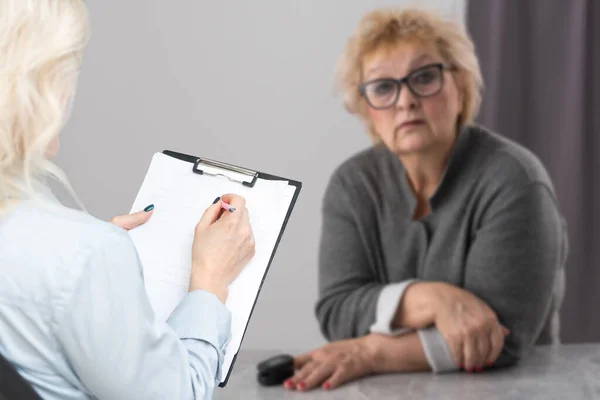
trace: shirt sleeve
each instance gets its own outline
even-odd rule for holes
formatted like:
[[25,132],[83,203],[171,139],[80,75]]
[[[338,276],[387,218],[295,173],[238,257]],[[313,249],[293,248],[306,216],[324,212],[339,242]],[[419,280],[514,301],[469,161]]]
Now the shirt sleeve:
[[438,329],[434,326],[427,328],[418,330],[417,332],[425,353],[428,362],[433,372],[438,373],[456,371],[460,369],[454,362],[450,348],[445,339]]
[[113,231],[97,238],[98,244],[83,257],[81,274],[77,287],[56,318],[56,335],[73,370],[92,396],[99,399],[210,399],[218,382],[226,345],[230,339],[231,318],[228,310],[215,295],[199,290],[188,294],[173,312],[168,323],[156,319],[145,291],[140,262],[133,244],[125,233]]
[[418,280],[407,280],[400,282],[386,285],[381,291],[377,301],[376,316],[375,323],[371,326],[370,331],[373,333],[387,334],[388,335],[399,336],[411,331],[413,330],[409,328],[400,328],[392,329],[392,322],[396,314],[398,307],[401,302],[405,292],[409,286]]

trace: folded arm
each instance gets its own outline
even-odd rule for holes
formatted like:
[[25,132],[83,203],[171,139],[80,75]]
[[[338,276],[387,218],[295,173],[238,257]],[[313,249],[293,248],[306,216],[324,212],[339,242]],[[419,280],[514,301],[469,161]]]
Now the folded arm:
[[[553,197],[546,185],[534,183],[515,188],[508,188],[491,205],[483,217],[468,254],[463,289],[476,296],[495,311],[501,324],[510,330],[511,334],[506,339],[501,354],[494,364],[498,366],[513,365],[531,348],[544,325],[553,304],[552,298],[557,276],[564,262],[568,245],[564,226]],[[457,365],[453,362],[446,338],[435,326],[425,327],[434,324],[440,309],[440,301],[443,297],[444,285],[436,283],[420,283],[412,285],[403,293],[393,314],[389,314],[383,319],[389,322],[390,329],[405,328],[419,329],[419,334],[431,365],[435,371],[447,371],[457,369]]]
[[511,333],[506,339],[502,353],[495,364],[499,366],[515,364],[534,344],[552,308],[555,284],[566,257],[567,238],[563,222],[553,195],[548,187],[541,183],[533,183],[515,188],[508,188],[492,205],[484,217],[468,255],[465,275],[464,288],[481,299],[495,311],[501,324],[507,327]]

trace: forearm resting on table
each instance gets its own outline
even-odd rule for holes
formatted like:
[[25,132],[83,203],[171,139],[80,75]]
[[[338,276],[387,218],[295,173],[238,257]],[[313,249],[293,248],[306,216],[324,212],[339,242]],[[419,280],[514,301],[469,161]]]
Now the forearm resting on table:
[[427,371],[431,369],[420,340],[416,333],[411,333],[399,337],[377,334],[370,334],[365,337],[371,347],[374,373],[387,373]]

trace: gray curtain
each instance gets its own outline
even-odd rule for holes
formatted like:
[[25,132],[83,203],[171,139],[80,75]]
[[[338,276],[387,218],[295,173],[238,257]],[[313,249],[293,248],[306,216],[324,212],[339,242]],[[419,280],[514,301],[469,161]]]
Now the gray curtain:
[[489,127],[529,148],[542,160],[554,181],[562,212],[569,226],[570,253],[567,265],[566,297],[561,312],[562,342],[588,342],[600,340],[600,243],[600,0],[470,0],[467,7],[467,28],[474,39],[481,64],[486,88],[482,107],[478,122]]

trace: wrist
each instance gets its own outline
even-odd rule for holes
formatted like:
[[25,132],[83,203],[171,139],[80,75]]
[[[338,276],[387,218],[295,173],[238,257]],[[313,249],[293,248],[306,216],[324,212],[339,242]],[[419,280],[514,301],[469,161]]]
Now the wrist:
[[189,292],[195,291],[196,290],[200,290],[213,294],[218,297],[219,300],[224,304],[225,304],[228,297],[228,288],[226,287],[219,287],[203,285],[199,286],[190,286]]
[[394,318],[393,327],[398,328],[402,327],[414,329],[422,329],[434,323],[438,308],[441,302],[438,297],[438,283],[434,282],[417,282],[412,284],[408,287],[403,295],[398,312]]
[[201,290],[206,292],[211,293],[217,296],[221,302],[225,304],[228,296],[228,285],[225,283],[204,278],[201,278],[192,274],[188,291],[191,292],[197,290]]
[[378,374],[417,371],[425,371],[430,369],[428,361],[417,333],[410,333],[399,337],[376,334],[371,334],[364,337],[365,357],[367,363],[371,374]]
[[439,318],[440,313],[447,304],[448,295],[449,291],[455,289],[453,285],[443,282],[432,282],[430,286],[426,289],[430,300],[431,311],[431,316],[434,322]]
[[382,351],[381,340],[382,335],[373,333],[362,337],[359,339],[361,344],[363,359],[368,369],[369,373],[374,374],[378,373],[381,366],[385,364],[385,360],[386,356],[385,351]]

